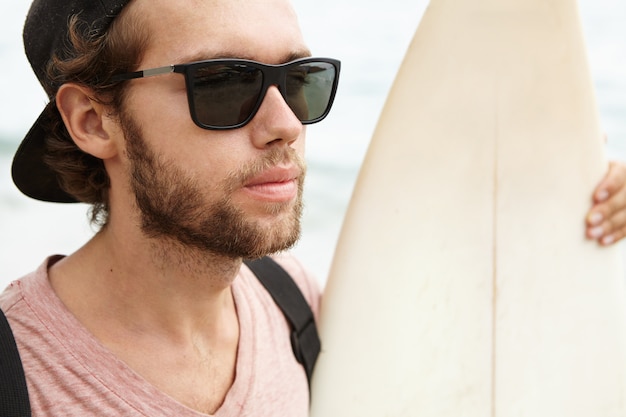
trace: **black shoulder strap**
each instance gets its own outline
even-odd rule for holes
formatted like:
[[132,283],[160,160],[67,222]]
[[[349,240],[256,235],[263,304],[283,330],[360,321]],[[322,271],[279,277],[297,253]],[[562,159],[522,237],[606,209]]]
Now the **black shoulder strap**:
[[292,329],[291,342],[295,357],[303,366],[310,384],[312,374],[321,346],[313,314],[309,305],[297,285],[284,269],[269,257],[264,257],[257,260],[244,262],[251,269],[268,291],[287,319]]
[[31,412],[26,381],[21,361],[14,337],[4,313],[0,309],[0,416],[15,417],[31,417]]

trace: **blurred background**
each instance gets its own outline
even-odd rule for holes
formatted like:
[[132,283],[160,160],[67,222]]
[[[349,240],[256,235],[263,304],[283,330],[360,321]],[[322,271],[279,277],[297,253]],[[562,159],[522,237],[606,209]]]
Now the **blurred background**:
[[[334,57],[343,61],[340,86],[333,110],[324,122],[308,127],[307,154],[309,173],[306,186],[303,236],[295,251],[309,269],[324,283],[332,260],[332,256],[351,191],[378,117],[403,56],[428,2],[424,0],[396,0],[388,1],[356,0],[293,0],[307,41],[314,55]],[[21,31],[30,0],[9,0],[0,16],[0,58],[2,65],[0,84],[0,287],[34,269],[50,254],[69,254],[81,246],[93,233],[87,220],[87,205],[65,205],[39,202],[20,195],[10,179],[10,163],[17,146],[48,100],[31,70],[23,53]],[[588,48],[588,54],[603,127],[608,136],[607,153],[610,159],[626,160],[626,24],[626,2],[622,0],[580,0],[579,5]]]

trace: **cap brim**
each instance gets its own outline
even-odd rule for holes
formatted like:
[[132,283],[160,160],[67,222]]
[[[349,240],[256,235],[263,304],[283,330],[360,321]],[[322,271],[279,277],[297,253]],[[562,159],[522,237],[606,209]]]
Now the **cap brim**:
[[44,161],[45,143],[46,132],[43,127],[48,124],[50,111],[47,107],[41,114],[29,131],[17,150],[12,163],[12,177],[15,184],[20,191],[26,195],[32,198],[43,201],[63,203],[71,203],[78,202],[78,200],[61,189],[56,175]]

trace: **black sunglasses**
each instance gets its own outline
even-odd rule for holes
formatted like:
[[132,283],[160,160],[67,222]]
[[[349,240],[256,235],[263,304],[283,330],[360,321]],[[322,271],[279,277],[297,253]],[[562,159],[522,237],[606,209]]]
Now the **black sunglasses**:
[[111,78],[112,83],[174,72],[184,74],[191,117],[195,124],[204,129],[232,129],[244,126],[252,119],[258,110],[270,86],[276,85],[289,107],[303,124],[310,124],[318,122],[325,118],[329,112],[333,102],[337,88],[340,69],[340,61],[327,58],[305,58],[279,65],[268,65],[253,61],[236,59],[216,59],[183,64],[173,65],[116,75]]

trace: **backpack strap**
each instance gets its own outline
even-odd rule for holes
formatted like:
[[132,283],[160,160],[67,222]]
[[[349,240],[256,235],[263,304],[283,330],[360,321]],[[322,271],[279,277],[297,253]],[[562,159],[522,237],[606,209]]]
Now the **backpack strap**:
[[26,381],[21,361],[16,343],[8,322],[3,312],[0,309],[0,416],[23,417],[31,417],[31,412]]
[[303,365],[310,385],[313,369],[321,348],[321,345],[317,330],[313,313],[308,303],[297,285],[289,274],[277,263],[267,256],[260,259],[244,262],[254,273],[270,294],[289,322],[292,330],[291,337],[292,348],[297,361]]

